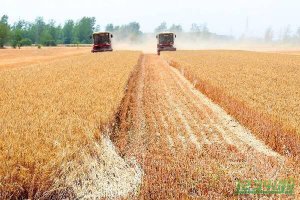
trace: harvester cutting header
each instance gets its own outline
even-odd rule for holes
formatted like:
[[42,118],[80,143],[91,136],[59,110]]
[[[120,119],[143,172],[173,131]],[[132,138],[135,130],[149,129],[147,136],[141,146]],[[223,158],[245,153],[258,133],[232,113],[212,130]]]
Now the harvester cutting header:
[[111,33],[107,32],[95,32],[97,33],[93,33],[93,47],[92,51],[93,53],[96,52],[113,51],[111,42],[111,38],[113,38],[113,35]]
[[166,32],[162,33],[158,33],[160,34],[156,35],[157,41],[157,54],[160,55],[160,51],[176,51],[176,47],[174,47],[174,41],[176,37],[177,36],[173,33],[169,32]]

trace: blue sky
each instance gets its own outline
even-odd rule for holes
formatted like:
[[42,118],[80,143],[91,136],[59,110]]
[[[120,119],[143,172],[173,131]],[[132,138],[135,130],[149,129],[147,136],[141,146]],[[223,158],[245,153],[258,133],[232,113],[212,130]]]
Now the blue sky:
[[53,0],[49,1],[41,0],[0,0],[0,15],[7,14],[10,18],[10,23],[20,19],[24,19],[32,22],[38,16],[43,16],[46,21],[53,19],[58,23],[62,23],[67,19],[72,19],[76,20],[84,16],[95,16],[99,25],[103,28],[107,23],[122,24],[134,21],[140,22],[142,31],[146,32],[150,32],[164,20],[169,24],[181,24],[185,30],[189,29],[192,23],[197,23],[201,24],[206,23],[211,31],[221,34],[231,34],[235,36],[239,36],[246,32],[246,23],[248,18],[248,27],[247,34],[250,36],[262,36],[266,28],[271,26],[277,35],[288,26],[295,32],[300,25],[300,1],[294,0],[211,0],[207,1],[201,0],[186,0],[182,1],[176,0],[154,0],[150,1],[134,0],[86,0],[82,1],[62,0]]

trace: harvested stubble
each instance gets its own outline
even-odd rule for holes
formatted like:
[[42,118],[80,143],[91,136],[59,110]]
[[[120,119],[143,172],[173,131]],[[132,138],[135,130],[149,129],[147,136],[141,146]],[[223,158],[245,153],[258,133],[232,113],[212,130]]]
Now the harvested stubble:
[[[139,199],[237,199],[234,193],[236,180],[253,179],[263,180],[295,176],[289,170],[289,165],[284,161],[283,157],[268,148],[223,111],[206,97],[200,93],[175,69],[170,66],[157,55],[145,55],[136,69],[128,85],[128,89],[119,115],[120,119],[120,131],[115,134],[113,138],[125,158],[135,156],[142,167],[144,171],[143,181],[139,195]],[[260,198],[255,195],[248,198]],[[280,196],[283,200],[287,196]]]
[[300,131],[300,56],[275,53],[266,53],[239,51],[178,51],[170,53],[164,53],[163,56],[169,61],[171,65],[181,70],[188,79],[193,82],[196,87],[210,98],[219,104],[228,112],[248,127],[270,146],[277,151],[286,155],[300,156],[300,151],[299,140]]
[[[123,97],[129,76],[139,57],[140,53],[127,51],[104,54],[85,54],[55,61],[18,68],[8,68],[0,72],[0,162],[0,198],[32,198],[42,197],[45,192],[53,188],[54,183],[58,186],[63,187],[64,180],[69,180],[65,173],[73,168],[77,174],[84,174],[84,161],[88,161],[88,158],[97,157],[98,151],[97,142],[101,136],[100,128],[111,121]],[[69,193],[68,188],[64,188],[58,193],[63,197]]]

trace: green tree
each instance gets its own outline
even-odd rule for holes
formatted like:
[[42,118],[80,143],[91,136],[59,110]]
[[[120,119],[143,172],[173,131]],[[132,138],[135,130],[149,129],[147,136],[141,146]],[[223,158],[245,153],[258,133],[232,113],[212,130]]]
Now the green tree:
[[42,45],[47,46],[56,46],[56,42],[53,37],[48,30],[44,30],[41,35],[40,37],[40,41]]
[[57,39],[59,38],[59,28],[55,26],[55,22],[54,20],[50,20],[50,22],[46,25],[46,29],[55,41]]
[[11,44],[14,48],[19,47],[20,49],[21,45],[22,35],[22,31],[21,29],[17,29],[13,28],[11,34]]
[[14,48],[18,46],[20,48],[21,46],[30,45],[31,45],[32,42],[30,38],[29,40],[29,23],[25,22],[24,20],[20,20],[13,25],[11,29],[11,44]]
[[63,42],[66,44],[71,44],[73,40],[73,36],[74,22],[73,20],[67,20],[64,25],[62,30],[63,34]]
[[162,22],[154,31],[155,33],[164,32],[168,30],[167,25],[167,23],[166,22]]
[[35,44],[37,44],[41,43],[41,36],[43,32],[44,34],[44,30],[46,27],[46,25],[42,17],[37,17],[32,27],[32,30],[31,31],[33,32],[34,40],[33,40]]
[[6,43],[8,42],[9,38],[10,26],[9,28],[8,21],[8,17],[7,15],[3,15],[1,18],[0,23],[0,48],[3,48]]
[[84,17],[78,21],[75,26],[74,29],[73,34],[74,32],[74,40],[79,42],[80,43],[91,43],[92,41],[90,37],[93,33],[95,29],[95,25],[96,21],[95,17]]
[[56,46],[56,45],[59,41],[60,43],[62,42],[61,35],[61,26],[56,26],[54,20],[49,20],[51,21],[47,24],[46,24],[44,29],[41,35],[41,42],[43,45],[50,46]]
[[105,28],[106,31],[109,32],[114,32],[114,28],[113,24],[107,24]]
[[31,46],[32,44],[32,43],[31,39],[27,38],[23,38],[20,42],[21,46]]
[[136,22],[132,22],[127,25],[128,32],[136,36],[140,35],[142,32],[140,30],[140,24]]

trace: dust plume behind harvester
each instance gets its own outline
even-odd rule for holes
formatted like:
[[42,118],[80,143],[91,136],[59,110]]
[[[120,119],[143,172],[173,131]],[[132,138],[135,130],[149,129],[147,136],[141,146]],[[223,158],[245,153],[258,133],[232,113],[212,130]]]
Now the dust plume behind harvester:
[[157,54],[160,55],[160,51],[176,51],[176,47],[174,47],[174,41],[177,35],[171,32],[164,32],[156,35],[157,41]]
[[95,32],[92,37],[93,39],[93,49],[91,51],[92,53],[97,52],[113,51],[112,46],[111,38],[113,38],[113,35],[111,33],[107,32]]

